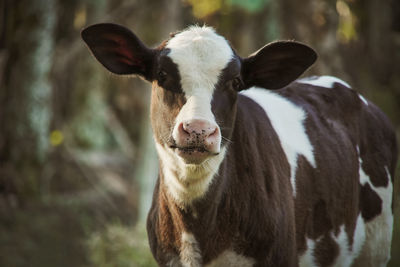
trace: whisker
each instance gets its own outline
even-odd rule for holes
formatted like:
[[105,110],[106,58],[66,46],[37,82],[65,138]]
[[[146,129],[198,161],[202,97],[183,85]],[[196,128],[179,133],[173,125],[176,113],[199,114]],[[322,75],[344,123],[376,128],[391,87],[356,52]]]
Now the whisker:
[[222,139],[231,144],[232,142],[233,144],[233,141],[223,136],[222,135]]
[[220,127],[220,130],[227,130],[231,131],[233,129],[230,127]]

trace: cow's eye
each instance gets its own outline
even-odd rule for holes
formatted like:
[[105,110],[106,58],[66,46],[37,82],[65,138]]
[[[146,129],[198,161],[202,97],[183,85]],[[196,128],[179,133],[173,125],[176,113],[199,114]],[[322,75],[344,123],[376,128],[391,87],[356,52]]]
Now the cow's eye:
[[242,81],[240,77],[235,77],[232,81],[232,88],[237,91],[239,91],[242,87]]
[[166,78],[167,78],[167,74],[166,72],[161,70],[161,71],[158,72],[158,79],[157,79],[159,83],[161,83],[165,82]]

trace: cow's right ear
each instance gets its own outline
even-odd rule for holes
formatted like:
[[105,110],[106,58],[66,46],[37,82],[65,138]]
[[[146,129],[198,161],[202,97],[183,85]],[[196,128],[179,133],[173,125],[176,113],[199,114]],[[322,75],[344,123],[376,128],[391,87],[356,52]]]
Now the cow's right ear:
[[279,89],[289,84],[297,78],[309,67],[314,63],[317,58],[316,52],[311,48],[304,44],[293,41],[278,41],[266,45],[255,53],[243,60],[242,65],[242,77],[244,84],[244,88],[256,86],[268,89]]
[[125,27],[119,25],[108,23],[106,23],[92,25],[81,31],[82,40],[83,39],[98,61],[106,68],[113,73],[118,74],[136,74],[141,76],[150,81],[152,80],[152,71],[155,54],[155,50],[147,48],[135,34]]

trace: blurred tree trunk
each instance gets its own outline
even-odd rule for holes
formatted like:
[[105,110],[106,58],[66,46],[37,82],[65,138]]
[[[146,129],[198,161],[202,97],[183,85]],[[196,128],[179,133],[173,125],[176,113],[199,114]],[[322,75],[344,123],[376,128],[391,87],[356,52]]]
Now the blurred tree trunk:
[[375,0],[357,1],[335,0],[324,1],[312,0],[303,1],[289,0],[283,0],[279,2],[279,23],[282,28],[282,39],[295,39],[311,45],[319,54],[319,58],[312,70],[315,74],[324,75],[333,75],[345,80],[355,88],[381,107],[397,125],[400,121],[397,115],[400,110],[399,102],[400,98],[400,90],[395,90],[400,87],[400,78],[397,67],[400,63],[400,53],[393,53],[393,51],[399,51],[400,47],[398,33],[396,29],[398,18],[393,8],[395,1],[383,1]]
[[0,179],[1,190],[14,191],[21,198],[37,194],[39,189],[39,175],[49,150],[49,128],[51,116],[50,102],[51,98],[51,86],[49,80],[49,72],[52,64],[53,38],[53,32],[55,20],[54,0],[38,0],[34,1],[26,0],[17,1],[7,0],[3,4],[5,18],[3,27],[2,40],[4,63],[1,75],[0,108]]
[[338,56],[340,53],[336,37],[336,32],[339,24],[337,13],[335,9],[336,1],[323,1],[309,0],[305,1],[287,0],[281,0],[278,8],[279,16],[279,23],[282,29],[282,38],[300,41],[310,45],[318,52],[319,58],[316,63],[316,67],[313,68],[313,72],[320,75],[336,75],[345,80],[349,80],[343,68],[342,57]]
[[370,0],[364,1],[356,1],[348,5],[357,18],[357,28],[358,38],[350,45],[343,48],[344,54],[343,56],[347,72],[353,77],[357,89],[380,106],[396,125],[400,125],[400,118],[398,115],[400,111],[400,77],[399,73],[400,57],[400,39],[399,30],[396,30],[395,25],[400,19],[399,15],[393,8],[397,0],[388,1]]

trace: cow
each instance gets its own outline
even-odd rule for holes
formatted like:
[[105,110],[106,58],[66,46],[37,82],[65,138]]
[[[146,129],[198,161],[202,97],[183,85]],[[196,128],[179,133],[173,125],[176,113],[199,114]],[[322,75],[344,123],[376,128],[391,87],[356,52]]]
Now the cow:
[[386,266],[390,256],[393,221],[392,193],[397,154],[396,135],[388,119],[378,107],[363,97],[342,80],[331,76],[297,78],[316,61],[317,55],[313,49],[297,41],[276,41],[266,45],[248,57],[241,58],[226,39],[209,26],[192,26],[175,34],[155,48],[149,48],[130,30],[120,25],[105,23],[90,26],[82,31],[81,35],[94,56],[107,70],[120,75],[137,75],[152,83],[151,106],[151,121],[159,162],[159,173],[147,222],[147,229],[150,248],[159,266],[341,266]]

